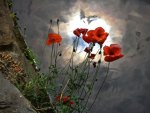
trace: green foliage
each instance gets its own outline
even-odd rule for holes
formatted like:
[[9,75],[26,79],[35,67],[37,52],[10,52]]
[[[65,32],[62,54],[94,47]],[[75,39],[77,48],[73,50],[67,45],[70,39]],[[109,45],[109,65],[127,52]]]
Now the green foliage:
[[23,94],[24,94],[24,96],[28,98],[32,103],[35,107],[40,108],[38,107],[50,106],[49,100],[47,92],[48,82],[48,77],[42,74],[38,74],[34,75],[30,75],[30,78],[25,85],[23,89],[21,89]]
[[11,14],[10,12],[10,17],[14,19],[17,18],[16,13],[12,12]]
[[[74,57],[75,51],[73,51],[70,58],[68,63],[66,63],[65,67],[58,67],[59,63],[57,58],[62,56],[59,56],[59,45],[56,45],[52,44],[51,51],[49,69],[47,73],[40,73],[40,71],[33,73],[28,74],[26,83],[22,85],[17,85],[18,87],[27,99],[30,100],[36,111],[40,112],[41,113],[74,113],[72,112],[82,113],[88,111],[87,106],[88,103],[95,85],[96,79],[97,78],[100,65],[99,66],[92,68],[91,66],[93,61],[93,59],[88,58],[89,54],[85,56],[85,60],[80,64],[78,65],[74,65]],[[29,47],[24,50],[24,54],[31,64],[36,68],[37,66],[37,62],[36,57],[34,53]],[[96,99],[101,89],[101,85],[99,90],[97,94],[96,95]],[[91,48],[93,48],[95,44],[90,44]],[[106,79],[102,82],[103,83],[104,83]],[[100,50],[98,50],[97,55],[99,51]],[[101,57],[99,60],[101,61]],[[108,73],[107,71],[106,76]]]
[[13,5],[13,4],[12,0],[6,0],[7,3],[9,8],[11,9]]
[[[90,64],[90,60],[86,60],[82,63],[80,65],[71,67],[72,62],[71,61],[67,64],[68,68],[63,69],[56,66],[54,61],[52,64],[50,64],[48,73],[44,74],[45,73],[38,73],[32,74],[34,73],[27,74],[27,79],[28,79],[24,85],[20,86],[18,85],[19,88],[26,98],[31,101],[31,102],[35,108],[35,110],[40,111],[40,113],[46,113],[50,112],[55,113],[71,113],[75,111],[78,112],[86,112],[87,108],[87,103],[89,98],[92,93],[93,88],[95,81],[96,74],[95,73],[91,74],[89,74]],[[24,53],[27,59],[33,64],[35,63],[35,55],[31,49],[27,48]],[[68,97],[70,99],[66,102],[63,102],[64,96]],[[59,101],[58,99],[57,101],[57,96],[62,96]],[[72,105],[68,102],[73,101],[73,105]]]
[[34,53],[30,48],[26,48],[24,51],[24,54],[29,61],[32,65],[33,67],[36,71],[40,71],[40,68],[38,66],[38,61],[35,54]]
[[34,53],[30,48],[26,48],[24,51],[24,53],[27,59],[33,64],[35,62],[36,64],[37,60],[36,55]]

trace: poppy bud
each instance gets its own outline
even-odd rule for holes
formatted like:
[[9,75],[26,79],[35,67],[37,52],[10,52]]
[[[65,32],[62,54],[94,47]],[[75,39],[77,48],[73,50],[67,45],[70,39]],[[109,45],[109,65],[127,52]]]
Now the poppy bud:
[[87,53],[91,53],[89,52],[91,51],[89,47],[86,47],[84,51]]
[[24,31],[26,31],[26,27],[25,26]]
[[62,56],[61,52],[59,55],[60,56]]
[[91,55],[87,57],[93,59],[94,59],[96,55],[97,54],[91,54]]
[[96,62],[93,62],[93,66],[95,69],[96,65]]
[[76,52],[75,48],[73,48],[73,52]]
[[69,104],[71,105],[69,106],[73,106],[74,105],[74,101],[70,100]]
[[76,67],[75,70],[76,74],[78,71]]
[[63,99],[63,103],[65,103],[69,101],[70,99],[70,97],[68,96],[64,96]]
[[101,54],[101,51],[99,51],[99,54]]
[[101,63],[101,60],[99,60],[98,63]]
[[93,46],[95,46],[95,43],[93,43]]
[[136,34],[139,38],[141,36],[141,32],[137,31]]
[[57,23],[59,23],[59,19],[57,19]]
[[52,19],[50,19],[50,23],[52,23]]

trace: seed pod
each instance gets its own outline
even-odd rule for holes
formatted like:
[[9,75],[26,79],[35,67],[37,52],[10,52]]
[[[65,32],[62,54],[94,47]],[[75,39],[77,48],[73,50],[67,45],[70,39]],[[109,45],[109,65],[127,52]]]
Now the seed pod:
[[93,66],[95,69],[96,65],[96,62],[93,62]]

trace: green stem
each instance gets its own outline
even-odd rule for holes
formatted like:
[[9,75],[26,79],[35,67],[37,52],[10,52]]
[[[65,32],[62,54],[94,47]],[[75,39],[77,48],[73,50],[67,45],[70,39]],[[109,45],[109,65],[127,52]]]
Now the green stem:
[[54,44],[53,42],[52,46],[51,55],[51,59],[50,66],[54,65],[53,64],[52,60],[53,56]]
[[61,96],[60,99],[61,99],[66,88],[70,81],[70,80],[69,78],[63,89],[60,96]]
[[90,111],[94,104],[96,100],[102,89],[108,76],[109,70],[110,61],[108,64],[106,75],[102,83],[102,84],[97,93],[92,104],[89,109],[89,111]]

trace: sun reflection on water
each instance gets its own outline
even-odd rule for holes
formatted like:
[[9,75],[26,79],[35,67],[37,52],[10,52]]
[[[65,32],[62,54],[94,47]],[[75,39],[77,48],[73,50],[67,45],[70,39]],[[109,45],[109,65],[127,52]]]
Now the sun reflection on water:
[[[89,17],[86,17],[81,19],[80,16],[80,12],[78,12],[74,14],[70,17],[69,22],[67,26],[67,32],[69,37],[74,37],[75,39],[75,34],[74,36],[73,31],[77,28],[87,28],[88,30],[92,30],[98,27],[102,27],[106,30],[105,31],[109,33],[111,28],[111,26],[107,24],[107,22],[103,19],[99,17],[95,16],[92,17],[91,15],[91,20],[92,21],[88,22]],[[76,55],[75,61],[78,63],[82,62],[84,59],[86,52],[85,54],[84,49],[89,45],[81,39],[80,38],[80,42],[79,44],[77,53],[80,53]],[[109,35],[107,38],[107,39],[103,45],[111,45],[109,44],[113,42],[112,41]],[[92,52],[92,53],[96,53],[98,51],[99,47],[99,46],[100,45],[96,44]],[[97,59],[96,57],[95,59]]]

